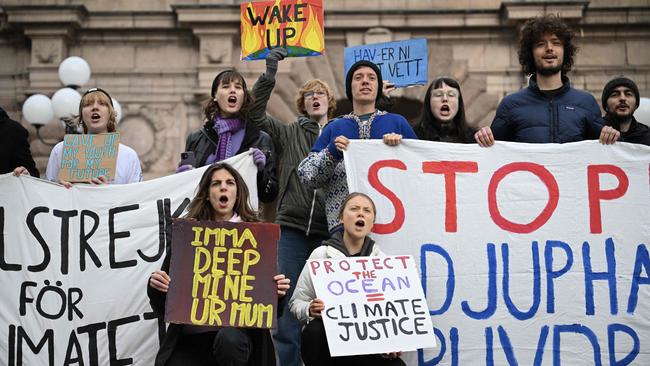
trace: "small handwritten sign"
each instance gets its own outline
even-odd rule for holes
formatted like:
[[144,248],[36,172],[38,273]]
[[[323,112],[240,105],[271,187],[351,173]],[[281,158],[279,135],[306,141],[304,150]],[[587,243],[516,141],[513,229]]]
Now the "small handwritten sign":
[[370,61],[376,64],[380,68],[383,80],[388,80],[393,83],[398,87],[414,85],[424,85],[427,83],[428,65],[428,51],[426,39],[414,39],[410,40],[382,43],[370,44],[344,48],[344,75],[346,75],[351,66],[356,62],[362,60]]
[[427,305],[413,258],[407,255],[380,257],[352,257],[344,259],[321,259],[308,261],[309,272],[318,298],[322,299],[325,305],[322,315],[331,356],[339,356],[407,351],[423,348],[435,347],[436,343],[431,320]]
[[62,154],[58,179],[73,182],[88,182],[92,179],[101,176],[106,177],[108,181],[114,180],[120,137],[119,133],[108,133],[104,134],[70,134],[64,136]]

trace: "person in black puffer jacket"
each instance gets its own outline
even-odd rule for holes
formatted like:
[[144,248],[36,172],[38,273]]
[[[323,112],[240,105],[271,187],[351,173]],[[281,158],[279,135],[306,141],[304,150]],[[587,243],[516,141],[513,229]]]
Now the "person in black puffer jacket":
[[577,47],[573,43],[574,32],[570,28],[559,16],[548,14],[527,21],[522,28],[518,52],[519,60],[524,74],[531,75],[528,87],[505,97],[498,106],[495,117],[490,126],[481,128],[474,136],[478,144],[483,147],[493,146],[495,140],[531,143],[566,143],[598,138],[602,144],[612,144],[620,137],[620,133],[610,126],[605,126],[600,114],[600,109],[594,97],[588,93],[572,87],[567,74],[572,68]]

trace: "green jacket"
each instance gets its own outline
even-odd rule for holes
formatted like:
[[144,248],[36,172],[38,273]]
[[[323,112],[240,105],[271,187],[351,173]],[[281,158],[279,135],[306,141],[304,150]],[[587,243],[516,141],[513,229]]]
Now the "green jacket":
[[266,132],[270,135],[275,146],[278,159],[279,190],[277,208],[276,223],[303,231],[307,234],[313,234],[328,236],[328,232],[324,206],[324,197],[322,191],[308,189],[301,183],[297,175],[296,169],[302,160],[307,156],[320,133],[319,123],[305,116],[299,116],[294,123],[285,123],[267,115],[266,108],[271,94],[275,85],[275,79],[262,74],[253,87],[253,93],[255,101],[249,113],[249,122]]

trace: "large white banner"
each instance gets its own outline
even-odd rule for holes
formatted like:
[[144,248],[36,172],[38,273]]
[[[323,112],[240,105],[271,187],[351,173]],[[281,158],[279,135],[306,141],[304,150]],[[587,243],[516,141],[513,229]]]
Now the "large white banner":
[[[192,197],[206,167],[137,184],[96,186],[76,185],[69,190],[59,185],[30,177],[15,177],[8,174],[0,176],[0,306],[0,365],[152,365],[164,327],[152,314],[146,293],[147,280],[151,272],[161,267],[166,245],[170,245],[171,218],[180,216]],[[242,154],[228,160],[242,175],[248,183],[253,205],[257,207],[256,168],[249,154]]]
[[472,145],[406,141],[396,147],[388,147],[380,141],[352,140],[344,157],[350,190],[368,193],[376,202],[378,213],[373,235],[383,250],[391,254],[412,254],[417,260],[439,348],[406,355],[410,365],[650,365],[650,259],[648,248],[650,237],[650,147],[621,143],[610,146],[589,142],[558,145],[498,143],[487,149]]

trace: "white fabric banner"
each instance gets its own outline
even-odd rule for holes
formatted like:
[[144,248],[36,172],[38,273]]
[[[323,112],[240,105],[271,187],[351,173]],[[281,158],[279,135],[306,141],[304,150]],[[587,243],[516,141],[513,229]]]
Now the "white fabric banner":
[[325,307],[322,313],[330,354],[334,356],[340,356],[409,351],[419,348],[434,348],[436,343],[428,310],[413,257],[403,256],[357,257],[342,259],[318,259],[308,260],[307,264],[317,297],[324,301]]
[[405,356],[411,365],[650,365],[650,258],[648,252],[650,237],[650,147],[623,143],[605,146],[593,141],[559,145],[498,143],[487,149],[472,145],[406,141],[396,147],[388,147],[381,142],[352,140],[345,155],[345,161],[350,191],[367,192],[376,202],[378,213],[373,236],[384,251],[390,254],[409,254],[416,257],[439,347]]
[[[161,267],[165,246],[170,244],[171,218],[180,216],[193,196],[206,167],[137,184],[96,186],[78,184],[69,190],[55,183],[24,176],[18,178],[8,174],[0,176],[0,287],[0,365],[151,365],[159,347],[159,333],[165,329],[153,316],[146,293],[147,280],[151,272]],[[256,168],[249,154],[245,153],[226,160],[240,172],[248,184],[253,206],[257,207]]]

